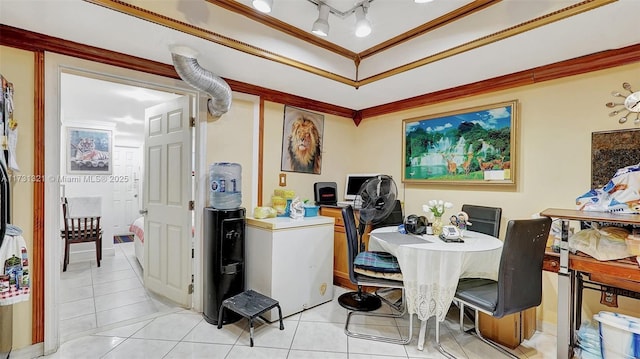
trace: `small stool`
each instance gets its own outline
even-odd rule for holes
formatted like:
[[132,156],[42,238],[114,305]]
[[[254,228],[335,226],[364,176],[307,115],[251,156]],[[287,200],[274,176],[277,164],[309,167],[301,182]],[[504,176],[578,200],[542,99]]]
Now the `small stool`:
[[276,307],[277,307],[279,314],[280,330],[284,330],[281,308],[278,301],[266,296],[252,290],[248,290],[226,299],[221,304],[219,312],[218,324],[217,328],[222,329],[222,323],[223,311],[225,308],[234,312],[248,319],[250,326],[250,346],[253,347],[253,334],[254,330],[253,323],[253,319],[263,313]]

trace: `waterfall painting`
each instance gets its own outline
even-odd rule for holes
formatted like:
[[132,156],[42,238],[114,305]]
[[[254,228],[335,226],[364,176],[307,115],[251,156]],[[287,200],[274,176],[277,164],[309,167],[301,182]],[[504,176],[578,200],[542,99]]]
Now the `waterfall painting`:
[[483,185],[515,186],[516,166],[516,146],[518,123],[518,101],[514,100],[506,102],[404,120],[403,127],[402,181],[412,183]]

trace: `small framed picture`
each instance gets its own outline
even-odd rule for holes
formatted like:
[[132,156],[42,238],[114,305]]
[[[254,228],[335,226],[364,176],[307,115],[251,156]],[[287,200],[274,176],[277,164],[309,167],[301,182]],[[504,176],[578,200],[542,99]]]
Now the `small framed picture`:
[[281,170],[284,171],[317,174],[321,174],[322,156],[322,142],[323,136],[324,116],[319,114],[289,106],[285,106],[284,117],[281,165]]
[[70,174],[112,174],[111,160],[112,154],[112,131],[81,128],[67,128],[67,172]]

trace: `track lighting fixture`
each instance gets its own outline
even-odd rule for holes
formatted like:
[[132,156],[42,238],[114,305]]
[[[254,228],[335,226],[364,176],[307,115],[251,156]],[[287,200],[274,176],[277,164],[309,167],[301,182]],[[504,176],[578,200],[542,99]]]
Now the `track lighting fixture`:
[[355,8],[356,25],[355,34],[358,37],[365,37],[369,35],[372,31],[371,24],[366,17],[366,9],[365,4],[369,5],[366,1],[359,6]]
[[252,3],[253,7],[257,9],[259,11],[265,13],[270,13],[272,9],[273,4],[273,0],[253,0]]
[[329,25],[328,20],[330,9],[327,5],[323,3],[318,4],[319,17],[314,23],[312,27],[312,32],[317,35],[325,37],[329,34]]

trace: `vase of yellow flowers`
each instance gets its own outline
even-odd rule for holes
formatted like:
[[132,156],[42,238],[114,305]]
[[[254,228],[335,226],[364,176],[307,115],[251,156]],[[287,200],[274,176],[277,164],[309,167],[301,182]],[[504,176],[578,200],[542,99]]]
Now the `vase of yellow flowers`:
[[452,203],[441,200],[430,200],[427,204],[423,205],[423,211],[428,213],[432,213],[434,217],[433,226],[433,234],[437,236],[441,234],[443,225],[442,217],[447,208],[451,208],[453,206]]

